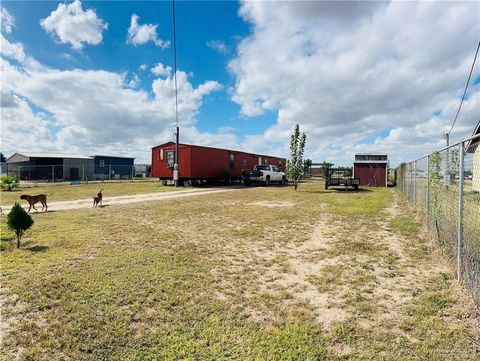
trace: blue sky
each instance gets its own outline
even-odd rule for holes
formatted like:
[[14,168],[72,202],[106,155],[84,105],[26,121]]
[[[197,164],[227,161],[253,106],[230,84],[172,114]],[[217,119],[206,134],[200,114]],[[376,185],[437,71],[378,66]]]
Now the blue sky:
[[[159,62],[173,67],[173,46],[161,50],[151,42],[137,47],[125,43],[131,15],[135,13],[139,16],[142,23],[159,24],[157,31],[161,39],[173,41],[172,4],[168,1],[114,2],[102,1],[98,2],[82,1],[83,9],[93,8],[99,17],[108,23],[108,31],[104,32],[102,44],[98,46],[86,46],[80,51],[75,50],[68,44],[60,44],[41,29],[40,21],[57,8],[58,3],[51,1],[46,2],[38,1],[31,2],[11,1],[2,4],[16,19],[16,28],[10,39],[23,43],[27,52],[43,64],[64,70],[76,68],[106,70],[121,72],[137,73],[140,65],[147,64],[148,68]],[[231,127],[237,129],[238,134],[259,133],[275,123],[275,117],[271,113],[252,119],[241,117],[239,106],[229,100],[228,89],[234,85],[234,81],[227,71],[228,56],[232,54],[239,40],[248,35],[248,25],[237,15],[239,3],[233,1],[203,2],[185,2],[181,1],[176,3],[177,40],[177,67],[192,74],[191,83],[196,86],[206,79],[217,80],[225,86],[224,90],[210,96],[203,105],[198,117],[198,130],[212,132],[221,127]],[[207,46],[208,41],[222,41],[227,48],[225,55]],[[149,92],[153,75],[146,70],[139,85]],[[71,58],[64,58],[67,53]]]
[[[355,152],[389,152],[394,163],[408,160],[442,146],[441,132],[449,128],[462,93],[480,31],[479,2],[452,3],[342,2],[291,2],[177,1],[177,48],[180,88],[182,141],[287,156],[291,130],[297,122],[308,135],[306,155],[316,161],[328,160],[348,166]],[[137,157],[141,161],[148,161],[150,147],[173,138],[172,71],[173,62],[171,1],[104,1],[78,1],[74,2],[2,1],[2,151],[8,155],[17,150],[116,153]],[[467,98],[451,139],[457,140],[469,136],[480,116],[480,70],[476,66]],[[34,129],[37,134],[30,142],[23,142],[22,129]],[[443,26],[445,18],[457,20],[448,29]],[[160,71],[151,71],[160,62]]]

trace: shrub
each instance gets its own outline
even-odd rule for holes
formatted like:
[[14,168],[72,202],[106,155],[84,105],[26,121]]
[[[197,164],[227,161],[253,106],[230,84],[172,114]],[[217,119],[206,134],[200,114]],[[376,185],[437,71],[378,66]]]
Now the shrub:
[[15,177],[9,176],[5,176],[1,178],[0,183],[0,187],[5,190],[10,191],[17,187],[18,186],[18,182]]
[[32,226],[34,222],[31,216],[16,202],[7,216],[7,224],[10,229],[15,232],[17,240],[17,248],[20,248],[20,242],[21,238],[26,230],[27,230]]

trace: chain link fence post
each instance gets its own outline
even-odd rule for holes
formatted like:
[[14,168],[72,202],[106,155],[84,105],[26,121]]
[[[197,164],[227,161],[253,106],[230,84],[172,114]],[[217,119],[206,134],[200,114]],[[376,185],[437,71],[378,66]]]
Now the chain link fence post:
[[415,160],[413,165],[414,169],[413,186],[413,203],[416,208],[416,197],[417,199],[416,190],[416,183],[417,165],[417,161]]
[[461,281],[462,271],[462,253],[463,223],[463,199],[464,177],[464,145],[463,141],[460,145],[459,154],[459,187],[458,210],[457,237],[457,281]]
[[430,216],[429,217],[430,201],[430,155],[428,155],[427,158],[427,170],[426,187],[425,206],[426,207],[425,214],[427,225],[428,229],[429,228],[429,224]]

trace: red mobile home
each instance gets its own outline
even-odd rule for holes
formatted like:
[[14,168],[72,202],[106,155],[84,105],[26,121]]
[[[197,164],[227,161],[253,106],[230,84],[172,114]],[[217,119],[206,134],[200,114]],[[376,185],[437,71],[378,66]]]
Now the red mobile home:
[[[274,165],[284,171],[287,160],[283,158],[254,154],[240,151],[185,144],[179,144],[179,178],[182,180],[207,180],[232,179],[240,179],[242,175],[242,171],[246,169],[251,169],[257,164],[267,164]],[[168,142],[152,148],[152,176],[161,179],[172,179],[175,155],[175,142]]]
[[388,165],[388,154],[376,154],[364,153],[362,154],[356,154],[353,169],[353,178],[359,178],[360,182],[360,186],[371,187],[387,187]]

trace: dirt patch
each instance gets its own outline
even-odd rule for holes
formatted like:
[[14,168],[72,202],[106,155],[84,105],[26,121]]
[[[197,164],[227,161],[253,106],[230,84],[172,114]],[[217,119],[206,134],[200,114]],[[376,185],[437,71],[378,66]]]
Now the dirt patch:
[[287,201],[259,201],[257,202],[249,203],[248,205],[260,206],[270,208],[274,208],[281,207],[279,208],[287,207],[291,207],[295,205],[295,203]]
[[[408,317],[405,310],[416,300],[417,295],[427,291],[424,286],[430,284],[432,278],[439,277],[449,271],[446,262],[438,262],[439,247],[431,242],[421,241],[425,235],[421,233],[413,237],[406,236],[389,228],[389,222],[396,217],[408,215],[409,210],[400,205],[398,195],[395,195],[390,205],[375,219],[364,220],[360,219],[349,222],[347,227],[344,219],[328,214],[317,221],[310,238],[302,242],[292,242],[284,244],[274,244],[269,248],[251,244],[244,244],[241,253],[248,254],[248,258],[266,266],[257,270],[255,294],[275,298],[286,308],[290,306],[301,307],[312,314],[315,321],[323,324],[326,329],[337,323],[355,318],[360,326],[364,328],[388,326],[394,332],[402,333],[399,327],[401,320]],[[267,321],[274,313],[267,309],[252,309],[248,311],[254,320]],[[249,204],[267,207],[284,207],[293,206],[293,202],[282,202],[260,201]],[[244,267],[243,259],[240,263],[233,262],[234,267]],[[418,258],[422,251],[426,254],[420,262]]]
[[[98,207],[97,209],[104,207],[141,202],[156,201],[165,201],[174,199],[178,199],[186,197],[220,193],[240,190],[242,188],[210,188],[201,190],[197,189],[192,189],[172,192],[139,194],[127,196],[109,197],[103,198],[103,205]],[[48,211],[51,212],[66,210],[85,209],[91,209],[92,207],[93,198],[87,198],[89,199],[84,199],[72,201],[52,202],[48,204]],[[7,214],[10,210],[12,206],[2,206],[1,209],[2,214]],[[31,212],[34,214],[39,214],[43,212]],[[27,208],[24,204],[22,207]]]

